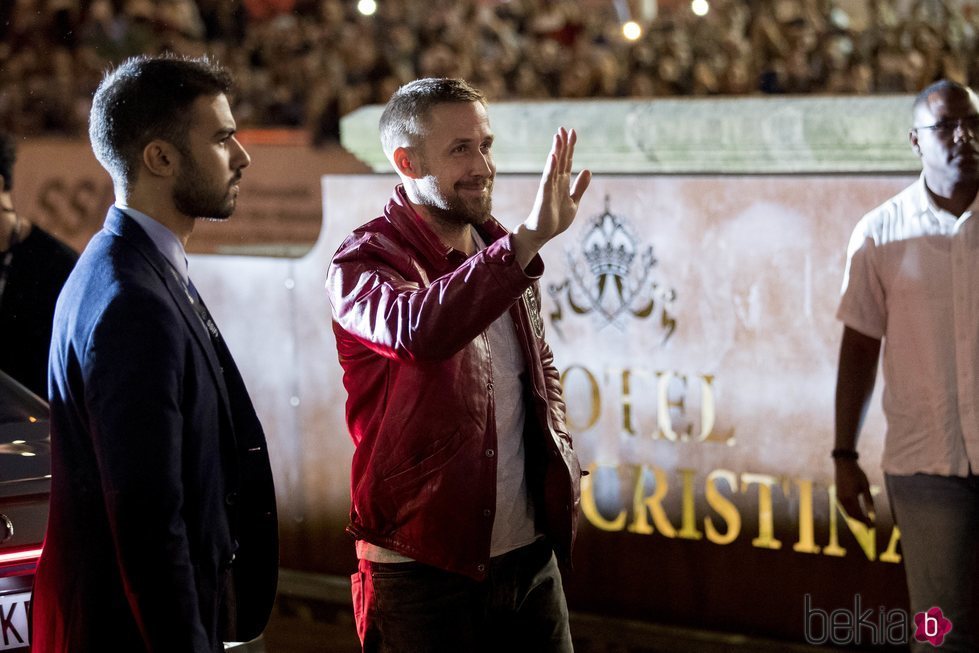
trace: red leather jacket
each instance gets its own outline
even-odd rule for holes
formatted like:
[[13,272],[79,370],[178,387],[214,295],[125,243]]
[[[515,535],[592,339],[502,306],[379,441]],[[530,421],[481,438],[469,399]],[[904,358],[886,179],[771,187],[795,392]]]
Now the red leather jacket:
[[551,351],[544,339],[537,280],[544,270],[539,256],[523,271],[517,263],[508,232],[492,219],[479,228],[489,246],[471,257],[444,245],[412,208],[399,185],[382,216],[359,228],[341,244],[329,268],[327,287],[333,307],[334,329],[347,397],[347,424],[356,447],[352,464],[351,488],[352,502],[349,530],[354,536],[434,566],[482,580],[489,556],[496,492],[496,439],[491,351],[484,330],[509,309],[527,362],[525,443],[528,487],[534,499],[539,528],[548,536],[558,555],[568,561],[576,529],[579,499],[580,468],[565,423],[565,406]]

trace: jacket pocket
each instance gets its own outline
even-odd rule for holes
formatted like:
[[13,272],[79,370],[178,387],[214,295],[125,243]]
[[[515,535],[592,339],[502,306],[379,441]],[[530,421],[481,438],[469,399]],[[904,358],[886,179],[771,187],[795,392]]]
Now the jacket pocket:
[[367,625],[367,588],[364,587],[364,573],[358,570],[358,572],[351,575],[351,591],[354,617],[357,634],[363,647]]
[[382,482],[392,494],[398,494],[402,491],[417,490],[430,477],[445,467],[460,450],[462,443],[461,434],[457,431],[447,437],[438,439],[411,460],[405,461],[390,473],[384,476]]

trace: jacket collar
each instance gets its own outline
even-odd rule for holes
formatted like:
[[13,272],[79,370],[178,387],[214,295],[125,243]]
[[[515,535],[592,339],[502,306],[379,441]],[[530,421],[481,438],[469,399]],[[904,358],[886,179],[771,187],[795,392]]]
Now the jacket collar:
[[153,242],[142,227],[132,218],[116,206],[112,206],[109,210],[104,225],[105,230],[127,241],[148,261],[158,274],[165,279],[169,276],[168,269],[172,267]]
[[118,208],[114,206],[109,209],[104,225],[106,231],[125,240],[139,252],[152,267],[178,307],[188,327],[193,333],[208,362],[213,377],[218,388],[224,410],[230,419],[229,398],[224,378],[215,348],[193,305],[189,292],[180,275],[158,249],[151,239],[137,222]]
[[[403,185],[398,184],[384,210],[384,216],[402,235],[408,242],[418,250],[428,263],[442,269],[458,265],[466,256],[443,243],[432,229],[411,205],[405,193]],[[491,217],[476,228],[482,238],[488,245],[505,236],[509,233],[495,218]]]

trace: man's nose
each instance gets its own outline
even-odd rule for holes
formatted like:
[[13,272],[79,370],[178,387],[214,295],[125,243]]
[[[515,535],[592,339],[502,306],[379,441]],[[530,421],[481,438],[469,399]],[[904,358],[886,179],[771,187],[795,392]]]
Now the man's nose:
[[473,161],[473,172],[482,176],[492,176],[494,170],[492,154],[488,152],[478,152]]
[[237,164],[232,166],[235,169],[241,169],[249,166],[251,161],[250,156],[238,140],[234,137],[231,137],[237,150],[232,160]]
[[962,142],[975,140],[979,131],[979,127],[975,126],[964,120],[956,120],[953,136],[954,140]]

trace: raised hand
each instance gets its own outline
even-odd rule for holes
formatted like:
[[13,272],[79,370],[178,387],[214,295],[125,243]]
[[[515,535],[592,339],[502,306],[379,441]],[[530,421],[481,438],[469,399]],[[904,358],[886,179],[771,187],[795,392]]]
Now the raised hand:
[[583,169],[571,184],[571,175],[573,156],[577,135],[573,129],[569,132],[562,127],[555,135],[542,177],[533,208],[527,218],[516,230],[514,236],[515,253],[521,266],[525,267],[544,244],[567,229],[572,223],[576,215],[579,203],[591,180],[591,172]]

